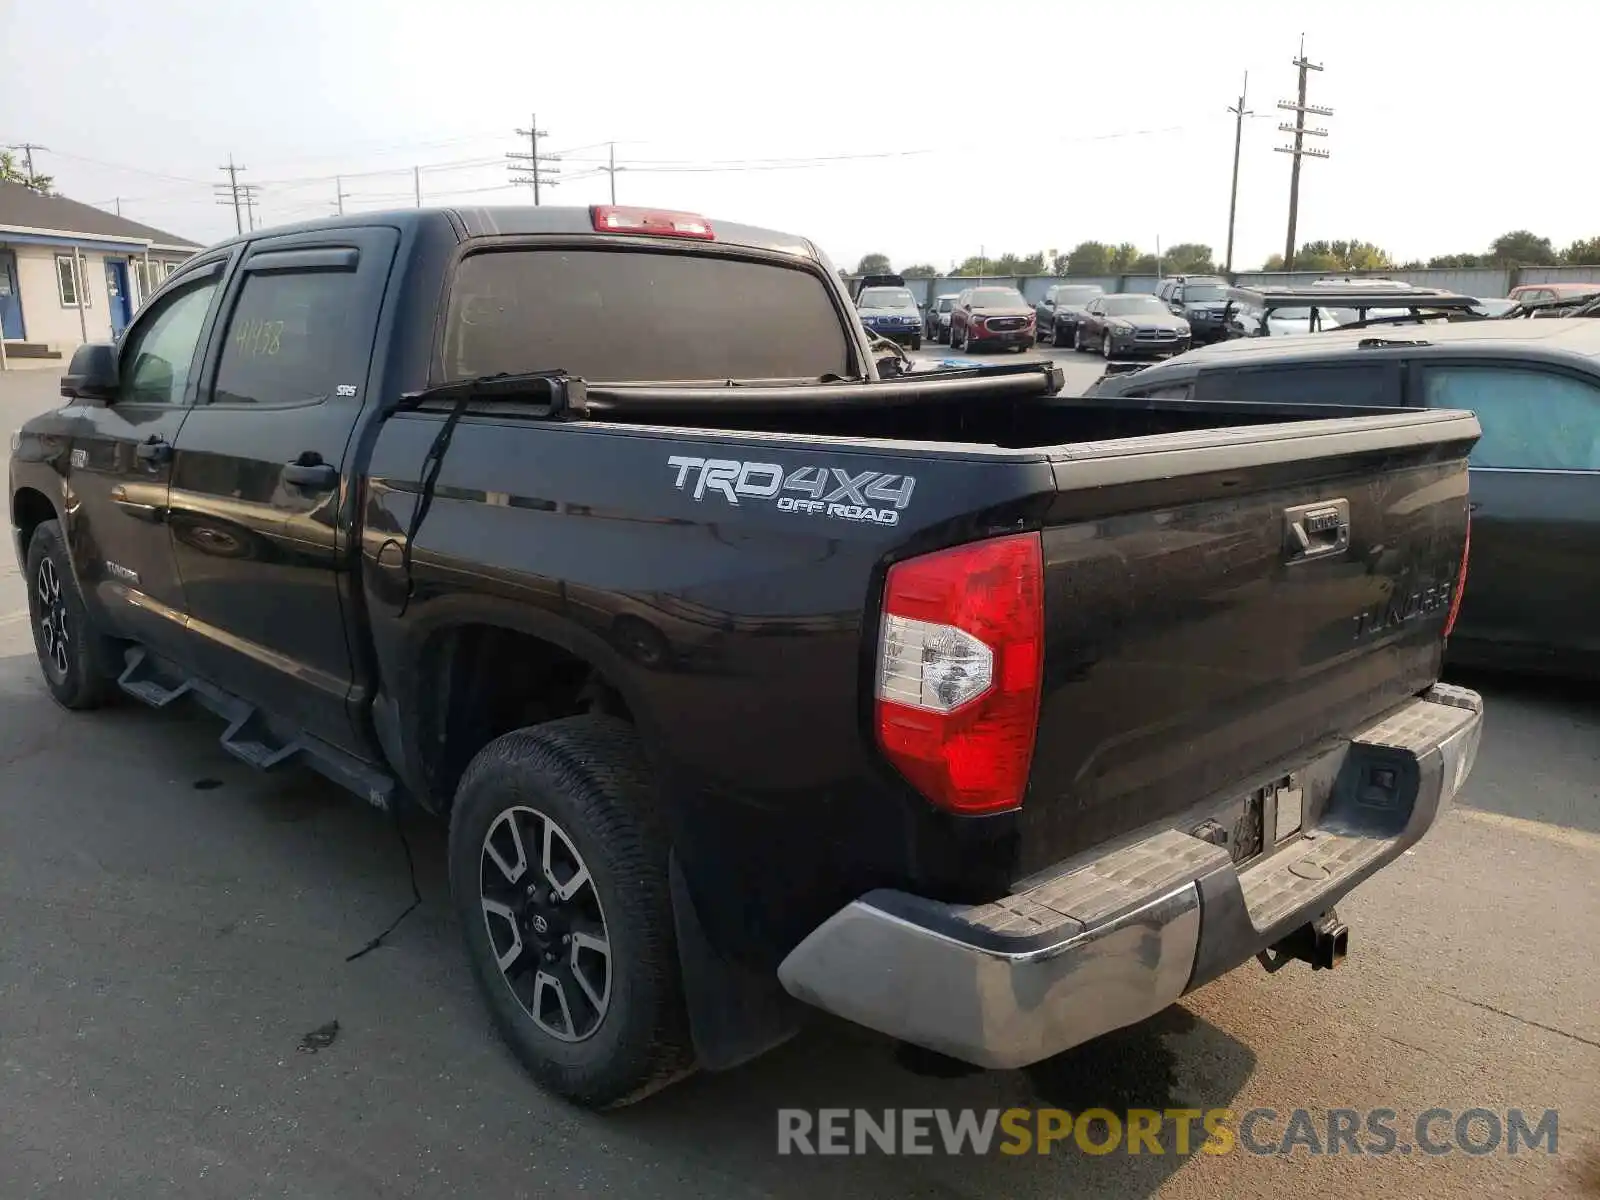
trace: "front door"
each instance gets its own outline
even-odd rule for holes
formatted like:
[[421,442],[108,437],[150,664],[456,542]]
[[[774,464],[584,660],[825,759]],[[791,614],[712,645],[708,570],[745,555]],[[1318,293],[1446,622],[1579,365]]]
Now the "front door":
[[106,284],[113,339],[120,338],[131,320],[132,311],[129,293],[127,263],[122,260],[106,259],[105,264]]
[[14,251],[0,249],[0,337],[19,341],[26,336],[19,289]]
[[177,440],[171,507],[172,532],[201,674],[326,742],[354,750],[361,746],[347,712],[354,678],[346,621],[351,574],[339,514],[356,500],[340,486],[349,442],[361,411],[377,323],[398,236],[391,228],[352,229],[262,239],[251,244],[230,288],[223,320],[204,371],[202,395]]
[[1472,644],[1470,652],[1530,666],[1556,668],[1600,661],[1600,624],[1593,619],[1600,590],[1600,386],[1590,377],[1548,368],[1506,364],[1458,363],[1423,367],[1423,398],[1428,407],[1466,409],[1476,412],[1484,434],[1471,455],[1471,550],[1467,582],[1453,639]]
[[68,508],[75,561],[85,593],[110,630],[168,653],[182,653],[184,604],[165,518],[175,444],[192,396],[191,379],[208,319],[219,293],[220,264],[196,271],[192,279],[141,315],[125,337],[119,357],[120,390],[111,403],[75,401],[61,411],[72,431],[69,483],[72,495]]

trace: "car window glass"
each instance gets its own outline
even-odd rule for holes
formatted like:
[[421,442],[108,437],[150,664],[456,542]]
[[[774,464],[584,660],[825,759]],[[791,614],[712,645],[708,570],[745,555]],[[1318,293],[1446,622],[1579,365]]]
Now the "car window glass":
[[213,403],[293,404],[324,399],[334,391],[343,338],[358,309],[358,275],[352,271],[249,272],[224,334],[213,394]]
[[1172,383],[1151,388],[1141,389],[1127,394],[1142,398],[1173,399],[1186,399],[1190,397],[1193,385],[1191,381],[1187,381]]
[[629,249],[503,249],[469,255],[457,267],[446,321],[444,363],[446,379],[459,379],[496,373],[559,369],[593,382],[752,379],[818,379],[850,372],[850,346],[824,282],[813,271],[718,255]]
[[1399,373],[1395,364],[1353,363],[1346,366],[1308,366],[1297,364],[1242,370],[1214,370],[1201,373],[1196,389],[1197,398],[1263,403],[1345,405],[1367,407],[1399,406]]
[[201,331],[217,285],[216,279],[167,295],[152,312],[129,332],[121,360],[122,383],[119,392],[119,402],[145,404],[177,404],[182,402]]
[[1430,368],[1425,376],[1424,397],[1428,407],[1472,410],[1484,431],[1470,458],[1474,466],[1532,470],[1600,470],[1600,387],[1570,376],[1523,368],[1454,366]]

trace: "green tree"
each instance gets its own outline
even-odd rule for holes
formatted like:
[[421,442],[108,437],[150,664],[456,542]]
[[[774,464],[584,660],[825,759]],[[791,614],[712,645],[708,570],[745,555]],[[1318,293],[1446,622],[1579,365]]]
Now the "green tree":
[[1162,267],[1167,274],[1214,274],[1216,269],[1211,247],[1196,243],[1178,243],[1166,250],[1162,256]]
[[1562,252],[1562,259],[1565,263],[1573,265],[1600,265],[1600,237],[1576,240]]
[[1431,268],[1446,268],[1465,269],[1476,268],[1484,265],[1484,255],[1469,252],[1434,256],[1427,261],[1427,266]]
[[1549,238],[1536,236],[1529,230],[1517,230],[1501,235],[1490,244],[1490,265],[1501,266],[1531,265],[1535,266],[1554,265],[1558,259]]
[[1128,273],[1133,271],[1135,262],[1140,258],[1140,252],[1136,246],[1131,243],[1122,243],[1111,250],[1109,256],[1109,265],[1112,273]]
[[1026,275],[1040,275],[1045,273],[1045,256],[1043,252],[1022,256],[1009,252],[993,256],[970,256],[959,265],[953,274],[959,276],[982,276],[988,278],[1003,278]]
[[1105,244],[1095,241],[1085,241],[1073,248],[1066,257],[1067,274],[1078,276],[1087,276],[1106,275],[1111,273],[1111,248]]
[[[1328,241],[1320,240],[1306,243],[1296,252],[1295,260],[1297,269],[1365,271],[1392,269],[1393,263],[1386,251],[1372,243],[1353,240]],[[1332,264],[1313,267],[1309,265],[1308,260]]]
[[890,259],[886,255],[879,253],[870,253],[862,256],[859,261],[856,270],[856,275],[887,274],[892,272]]
[[0,151],[0,181],[20,183],[43,194],[49,195],[53,188],[53,177],[36,173],[30,174],[24,166],[18,162],[10,151]]
[[927,278],[937,277],[940,273],[937,268],[930,264],[920,263],[903,268],[899,273],[904,277]]

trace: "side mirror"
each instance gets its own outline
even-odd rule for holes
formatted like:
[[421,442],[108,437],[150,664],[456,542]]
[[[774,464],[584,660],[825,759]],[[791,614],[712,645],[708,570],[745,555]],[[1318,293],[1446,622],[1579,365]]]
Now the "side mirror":
[[60,394],[67,399],[108,402],[115,398],[119,384],[116,346],[110,343],[89,343],[80,346],[74,353],[66,375],[61,378]]

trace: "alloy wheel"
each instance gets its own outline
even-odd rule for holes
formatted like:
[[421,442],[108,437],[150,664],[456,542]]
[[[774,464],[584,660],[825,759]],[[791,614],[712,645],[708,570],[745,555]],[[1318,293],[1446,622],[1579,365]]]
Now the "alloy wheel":
[[58,679],[65,679],[70,666],[69,651],[70,632],[64,594],[55,564],[48,556],[41,561],[36,582],[36,591],[39,604],[39,621],[47,665]]
[[608,928],[595,883],[584,860],[569,835],[549,816],[525,805],[506,809],[491,824],[483,842],[480,872],[482,910],[491,945],[503,978],[525,1012],[543,1032],[562,1042],[581,1042],[596,1033],[609,1009],[613,976]]

